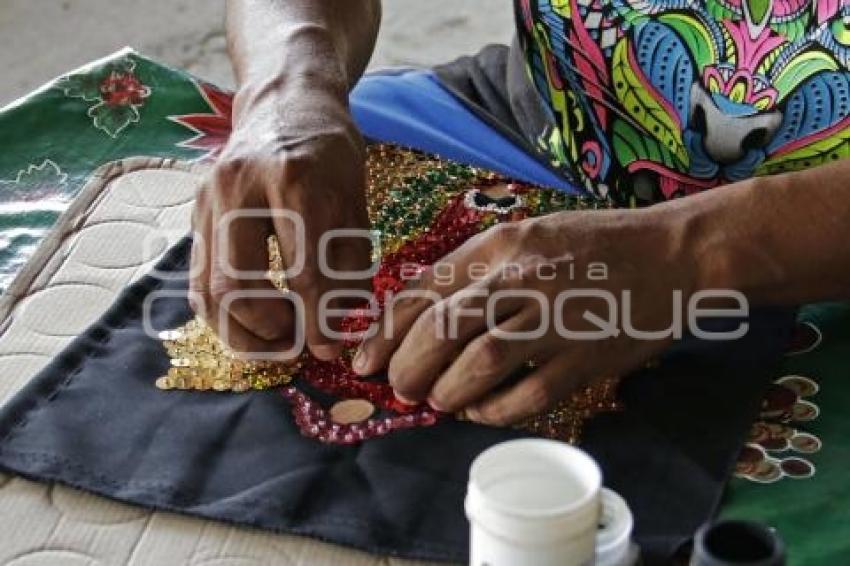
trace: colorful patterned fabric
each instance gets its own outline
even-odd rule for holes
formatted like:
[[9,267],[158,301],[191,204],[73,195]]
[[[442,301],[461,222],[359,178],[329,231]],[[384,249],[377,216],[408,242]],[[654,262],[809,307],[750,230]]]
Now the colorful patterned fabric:
[[[216,157],[230,134],[231,94],[130,52],[122,52],[77,71],[0,111],[0,263],[3,288],[94,170],[108,161],[136,155],[208,160]],[[739,478],[732,482],[723,514],[764,521],[778,528],[789,545],[791,565],[839,564],[850,552],[850,494],[845,471],[850,457],[850,383],[847,378],[850,337],[850,309],[845,305],[820,305],[803,310],[796,352],[777,373],[777,388],[765,402],[762,421],[754,426],[751,442],[738,466]],[[816,105],[805,112],[813,121]]]
[[[32,95],[8,105],[0,111],[0,266],[0,291],[6,289],[18,270],[27,260],[58,217],[85,183],[90,173],[99,166],[113,160],[140,155],[195,159],[205,156],[202,141],[193,142],[192,122],[183,124],[170,120],[171,116],[211,113],[211,102],[189,77],[173,71],[165,72],[159,64],[125,51],[83,68],[44,87]],[[214,128],[215,120],[207,116],[199,126],[204,128],[203,140],[222,139]]]
[[641,204],[684,195],[758,175],[805,169],[850,155],[850,5],[834,0],[516,0],[518,29],[530,76],[553,115],[555,127],[540,133],[539,144],[572,180],[601,195],[611,193],[622,204]]

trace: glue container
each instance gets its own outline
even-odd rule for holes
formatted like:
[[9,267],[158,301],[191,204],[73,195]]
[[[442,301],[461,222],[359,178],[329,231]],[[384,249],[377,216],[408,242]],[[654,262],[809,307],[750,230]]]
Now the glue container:
[[471,466],[465,509],[471,524],[470,564],[474,566],[581,566],[595,564],[597,530],[601,515],[600,495],[601,473],[595,461],[584,452],[565,443],[540,439],[521,439],[498,444],[480,454]]

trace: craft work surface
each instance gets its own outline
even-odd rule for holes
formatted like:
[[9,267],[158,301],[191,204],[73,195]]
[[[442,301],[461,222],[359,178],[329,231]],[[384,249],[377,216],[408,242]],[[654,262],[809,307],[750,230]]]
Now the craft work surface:
[[[199,350],[168,372],[178,391],[162,392],[155,384],[170,366],[164,345],[150,329],[171,331],[192,317],[186,298],[189,241],[177,243],[148,275],[126,289],[94,324],[84,331],[0,411],[0,467],[33,478],[70,485],[133,504],[330,540],[377,554],[449,561],[466,559],[468,526],[462,511],[469,464],[483,449],[505,440],[530,435],[528,430],[486,427],[435,414],[428,407],[396,408],[384,381],[349,378],[343,358],[328,367],[307,359],[286,388],[266,390],[268,375],[251,371],[248,383],[213,391],[218,378],[192,362]],[[689,339],[654,366],[629,376],[615,393],[623,407],[599,414],[577,429],[570,406],[529,427],[532,432],[573,441],[578,438],[604,470],[607,484],[627,498],[637,520],[636,538],[650,564],[659,564],[692,534],[714,509],[772,367],[787,340],[788,312],[753,315],[750,333],[740,341],[713,345]],[[555,209],[588,207],[586,200],[523,185],[499,186],[497,175],[389,146],[370,147],[370,196],[375,190],[373,224],[386,234],[388,248],[373,284],[379,289],[396,287],[396,258],[426,265],[492,223]],[[324,424],[324,408],[334,401],[361,398],[373,402],[384,415],[361,424]],[[114,168],[128,172],[126,184],[119,177],[114,183],[147,195],[147,184],[130,161]],[[28,295],[19,289],[30,272],[44,272],[38,253],[8,293],[12,298]],[[112,177],[98,172],[81,193],[81,203]],[[146,250],[148,238],[139,235],[121,248]],[[65,221],[80,225],[73,206],[59,223],[60,235]],[[183,172],[184,183],[200,186],[202,177]],[[413,216],[391,211],[418,203]],[[114,267],[120,261],[83,262]],[[575,413],[595,415],[592,405]],[[37,293],[23,311],[36,308]],[[726,397],[733,383],[738,394]],[[711,430],[702,424],[715,418]]]
[[[0,339],[0,403],[4,403],[83,329],[100,315],[129,281],[146,271],[164,249],[185,231],[191,197],[189,185],[176,180],[174,171],[151,173],[157,180],[140,193],[132,190],[121,197],[96,197],[83,189],[97,167],[110,161],[141,155],[209,162],[217,156],[230,133],[231,94],[126,50],[72,73],[0,113],[5,152],[0,152],[0,198],[3,224],[0,287],[9,290],[0,303],[3,324]],[[838,564],[850,551],[850,490],[846,481],[846,464],[850,456],[850,422],[845,418],[850,401],[850,384],[847,380],[847,354],[850,341],[850,309],[844,304],[810,306],[802,310],[793,346],[764,401],[724,503],[723,515],[764,521],[776,527],[789,544],[790,565]],[[271,534],[127,506],[58,486],[38,484],[0,472],[0,560],[4,563],[51,564],[60,563],[139,564],[184,563],[384,564],[395,561],[292,536]],[[722,419],[725,401],[719,400],[714,415],[706,414],[693,424],[710,434]],[[361,102],[393,84],[387,76],[361,89]],[[344,421],[365,413],[366,407],[343,407],[335,412]],[[10,289],[12,278],[41,242],[41,250]],[[457,120],[448,97],[439,106],[447,120]],[[481,146],[499,137],[494,133],[470,142]],[[73,210],[51,231],[61,212]],[[725,394],[730,398],[740,393],[732,386]],[[156,392],[167,398],[179,393]]]
[[[3,299],[4,332],[0,340],[0,406],[10,398],[57,353],[106,310],[125,286],[150,270],[164,250],[187,232],[197,177],[184,174],[201,167],[179,165],[159,159],[141,159],[135,162],[136,172],[119,166],[104,169],[80,195],[54,230],[54,236],[29,265],[34,277],[30,283],[11,289]],[[307,538],[269,533],[125,505],[62,486],[40,484],[0,472],[0,563],[36,565],[131,564],[137,565],[230,563],[304,565],[342,563],[353,566],[424,563],[379,557]],[[106,181],[127,172],[112,184]]]

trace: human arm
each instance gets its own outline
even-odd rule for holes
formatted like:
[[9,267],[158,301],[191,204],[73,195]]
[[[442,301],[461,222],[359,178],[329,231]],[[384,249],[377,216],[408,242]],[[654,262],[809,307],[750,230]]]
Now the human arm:
[[[195,232],[190,296],[193,306],[237,352],[276,352],[289,347],[295,336],[296,322],[292,304],[276,292],[265,278],[240,276],[240,272],[264,273],[268,267],[265,239],[270,234],[278,235],[285,265],[294,265],[299,244],[304,246],[304,269],[288,279],[288,287],[305,301],[306,343],[319,358],[335,358],[340,347],[319,330],[318,301],[325,292],[339,287],[368,289],[368,280],[336,282],[320,273],[316,246],[322,234],[331,229],[367,229],[363,142],[349,112],[347,94],[367,66],[380,22],[380,0],[230,0],[227,5],[228,44],[238,84],[233,111],[233,133],[197,199],[193,222]],[[368,241],[362,238],[338,239],[329,252],[328,264],[336,270],[363,270],[370,262]],[[303,220],[304,238],[297,242],[295,223],[272,213],[283,210],[295,213]],[[227,221],[245,210],[253,210],[265,217]],[[232,299],[247,291],[266,297]]]
[[751,179],[667,204],[664,212],[680,220],[684,239],[698,261],[699,287],[736,289],[745,294],[751,305],[796,305],[814,301],[850,298],[850,248],[844,239],[850,232],[850,160],[843,160],[799,172]]
[[[741,292],[751,306],[798,304],[802,302],[850,297],[850,249],[842,239],[850,230],[850,160],[798,173],[752,179],[646,209],[560,213],[500,227],[477,236],[444,260],[458,276],[450,282],[429,273],[416,286],[444,297],[438,304],[425,297],[391,303],[376,335],[365,342],[355,363],[356,372],[366,375],[388,366],[390,381],[400,397],[412,401],[427,401],[440,410],[451,412],[466,408],[468,416],[482,423],[505,425],[548,409],[580,387],[600,378],[627,373],[661,352],[673,338],[639,339],[625,330],[623,292],[630,292],[629,323],[634,328],[651,332],[670,328],[676,292],[685,304],[701,290],[732,290]],[[610,320],[609,307],[590,297],[578,297],[555,308],[562,292],[586,288],[609,294],[618,302],[617,334],[594,340],[567,339],[552,321],[560,315],[566,329],[585,332],[600,327],[584,314]],[[545,330],[534,339],[508,339],[472,311],[493,307],[500,331]],[[485,300],[499,291],[532,290],[547,300],[501,299],[495,307]],[[538,366],[520,382],[503,386],[530,359]],[[473,280],[469,275],[472,262],[483,262],[491,268],[488,277]],[[595,280],[587,270],[590,264],[607,265],[608,277]],[[452,318],[458,319],[456,337],[435,330],[448,327]],[[507,275],[499,269],[508,263],[521,266]]]

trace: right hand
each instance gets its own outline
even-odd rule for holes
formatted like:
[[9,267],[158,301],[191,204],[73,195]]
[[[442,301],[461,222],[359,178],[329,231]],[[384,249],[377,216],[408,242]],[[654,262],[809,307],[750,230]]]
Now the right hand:
[[[319,271],[317,245],[322,234],[331,229],[369,229],[365,190],[365,154],[363,141],[349,113],[344,97],[315,90],[287,95],[262,92],[258,95],[244,88],[237,96],[234,111],[234,130],[226,148],[198,195],[192,222],[196,240],[193,246],[190,300],[194,310],[206,320],[236,353],[278,353],[291,348],[299,321],[292,304],[282,293],[277,298],[269,279],[239,277],[222,268],[226,261],[235,270],[263,272],[268,271],[267,236],[277,234],[285,266],[295,263],[297,246],[294,223],[284,218],[243,218],[225,225],[221,220],[226,214],[243,209],[286,210],[299,214],[304,223],[304,269],[287,281],[290,292],[299,294],[305,307],[303,330],[308,348],[319,359],[337,358],[342,347],[320,331],[318,305],[323,294],[334,289],[370,290],[370,280],[333,281]],[[328,248],[328,264],[337,271],[362,271],[370,266],[370,244],[366,238],[334,238]],[[243,298],[227,304],[232,292],[257,291],[272,292],[272,298]],[[346,300],[332,301],[331,308],[346,307]]]

